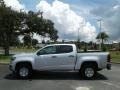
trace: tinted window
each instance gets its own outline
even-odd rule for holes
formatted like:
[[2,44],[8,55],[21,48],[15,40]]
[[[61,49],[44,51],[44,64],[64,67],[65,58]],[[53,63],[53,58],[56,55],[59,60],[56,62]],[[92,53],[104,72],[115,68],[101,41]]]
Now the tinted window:
[[72,46],[66,45],[59,45],[61,46],[56,46],[57,53],[69,53],[73,51],[73,50]]
[[38,52],[38,55],[51,54],[55,54],[56,52],[56,47],[54,46],[49,46],[47,47],[46,47]]

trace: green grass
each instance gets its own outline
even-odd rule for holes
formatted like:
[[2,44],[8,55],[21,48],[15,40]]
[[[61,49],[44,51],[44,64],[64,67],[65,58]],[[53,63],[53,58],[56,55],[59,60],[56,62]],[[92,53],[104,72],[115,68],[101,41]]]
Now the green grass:
[[34,52],[38,49],[30,48],[31,49],[23,48],[16,48],[12,49],[12,51],[17,52],[24,52],[29,53],[30,52]]
[[[21,52],[29,53],[37,51],[39,49],[29,48],[31,49],[25,48],[15,48],[10,51],[15,52],[16,52],[23,53]],[[4,54],[0,54],[0,63],[10,63],[10,59],[11,55],[5,56]]]
[[113,62],[119,62],[120,64],[120,51],[112,51],[110,52],[111,56]]
[[6,56],[2,54],[0,54],[0,63],[10,63],[10,59],[11,55]]

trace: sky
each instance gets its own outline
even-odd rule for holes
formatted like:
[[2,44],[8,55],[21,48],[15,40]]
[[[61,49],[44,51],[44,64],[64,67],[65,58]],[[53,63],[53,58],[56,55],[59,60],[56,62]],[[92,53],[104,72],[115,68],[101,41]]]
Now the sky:
[[[58,31],[58,32],[60,39],[69,40],[75,40],[78,38],[78,34],[79,32],[79,37],[81,41],[87,41],[85,42],[94,41],[98,33],[100,32],[98,19],[101,19],[101,30],[102,32],[106,32],[109,36],[109,40],[118,41],[120,41],[120,4],[120,0],[4,0],[6,5],[9,6],[11,6],[11,8],[17,11],[20,11],[20,9],[25,9],[23,10],[27,11],[31,10],[36,12],[40,10],[41,11],[43,11],[43,14],[44,18],[49,19],[53,21],[55,25],[55,27]],[[38,39],[40,38],[40,37],[36,35],[33,36]]]

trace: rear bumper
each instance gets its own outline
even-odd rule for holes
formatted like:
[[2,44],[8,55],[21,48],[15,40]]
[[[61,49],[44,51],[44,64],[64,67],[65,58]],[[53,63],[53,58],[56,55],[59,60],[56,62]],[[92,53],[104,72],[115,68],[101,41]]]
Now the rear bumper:
[[107,63],[107,67],[106,65],[107,70],[111,70],[111,63]]

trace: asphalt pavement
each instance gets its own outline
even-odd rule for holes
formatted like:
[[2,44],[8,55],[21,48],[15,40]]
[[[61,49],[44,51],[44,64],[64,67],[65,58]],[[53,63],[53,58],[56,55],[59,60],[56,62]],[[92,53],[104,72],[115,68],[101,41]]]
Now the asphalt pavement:
[[23,80],[17,79],[9,70],[8,65],[0,65],[0,90],[120,90],[120,64],[113,64],[112,66],[112,70],[108,71],[109,70],[103,70],[98,73],[96,78],[94,79],[96,80],[84,80],[79,76],[78,72],[72,72],[74,71],[68,72],[39,72],[35,73],[31,79]]

